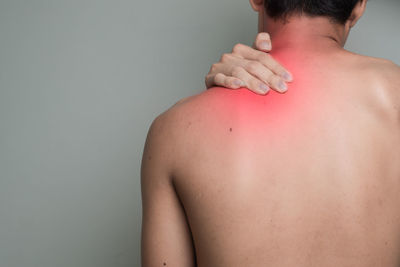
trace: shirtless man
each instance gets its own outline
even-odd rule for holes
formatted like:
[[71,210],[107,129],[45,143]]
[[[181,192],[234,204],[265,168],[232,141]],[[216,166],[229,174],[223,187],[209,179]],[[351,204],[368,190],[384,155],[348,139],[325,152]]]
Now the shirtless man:
[[[250,0],[251,5],[260,15],[259,29],[270,33],[274,48],[271,54],[290,70],[295,78],[285,95],[272,90],[266,95],[255,94],[245,89],[231,90],[215,87],[195,96],[182,100],[155,119],[149,131],[142,160],[142,192],[143,210],[142,233],[142,266],[203,267],[304,267],[316,266],[321,267],[400,267],[400,68],[389,61],[357,55],[344,50],[343,46],[351,28],[363,14],[367,0],[316,0],[321,6],[303,6],[302,1],[265,0]],[[235,77],[244,70],[236,66],[232,71]],[[285,6],[288,2],[299,3],[293,6]]]

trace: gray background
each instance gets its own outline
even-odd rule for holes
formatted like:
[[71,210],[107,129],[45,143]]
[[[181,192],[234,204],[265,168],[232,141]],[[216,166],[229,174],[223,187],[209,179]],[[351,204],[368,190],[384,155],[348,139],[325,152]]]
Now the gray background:
[[[0,231],[0,267],[94,267],[139,266],[141,206],[140,199],[140,161],[146,134],[151,121],[160,113],[183,97],[201,92],[204,88],[203,80],[211,64],[218,60],[223,51],[229,52],[236,42],[251,44],[256,34],[257,17],[246,0],[193,1],[183,0],[154,1],[100,0],[0,0]],[[353,31],[348,46],[352,51],[391,59],[400,65],[399,0],[370,1],[367,14]]]

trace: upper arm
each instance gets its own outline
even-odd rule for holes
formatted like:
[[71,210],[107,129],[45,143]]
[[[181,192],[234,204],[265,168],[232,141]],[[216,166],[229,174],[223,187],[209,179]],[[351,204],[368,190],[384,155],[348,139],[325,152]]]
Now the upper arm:
[[195,260],[191,234],[186,218],[184,210],[176,193],[170,175],[170,171],[173,160],[171,150],[171,139],[167,136],[168,128],[168,124],[160,117],[155,120],[150,128],[147,138],[142,160],[141,177],[142,201],[142,230],[141,245],[142,267],[157,267],[161,266],[186,267],[195,266]]

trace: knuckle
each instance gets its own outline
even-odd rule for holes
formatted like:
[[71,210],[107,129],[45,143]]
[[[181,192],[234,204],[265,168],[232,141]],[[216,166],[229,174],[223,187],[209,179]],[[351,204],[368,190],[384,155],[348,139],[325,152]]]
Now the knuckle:
[[259,85],[260,83],[257,79],[253,78],[255,79],[251,79],[250,83],[250,87],[254,90],[257,91],[259,89]]
[[235,66],[232,71],[232,75],[236,77],[238,77],[243,70],[243,68],[239,66]]
[[278,87],[281,82],[281,80],[279,76],[275,75],[271,75],[270,81],[271,85],[272,85],[276,88]]
[[208,73],[213,73],[217,72],[218,68],[218,64],[216,63],[215,63],[211,65],[210,72]]
[[274,59],[271,57],[270,63],[272,67],[274,67],[276,69],[280,68],[280,64]]
[[265,53],[262,53],[258,55],[257,58],[260,62],[270,62],[271,60],[271,56],[269,54]]
[[221,73],[219,73],[215,75],[215,80],[218,81],[222,81],[224,79],[224,75]]
[[274,74],[270,73],[267,77],[266,75],[266,80],[269,85],[273,85],[273,86],[277,84],[276,80],[276,76]]
[[259,80],[253,76],[252,75],[249,79],[249,82],[251,86],[257,86],[259,82]]
[[239,43],[234,46],[232,51],[234,52],[232,53],[240,53],[241,49],[242,51],[243,45],[244,44]]
[[270,56],[269,60],[266,61],[267,66],[271,69],[270,70],[274,71],[274,72],[278,70],[279,68],[279,64],[271,57]]
[[284,82],[282,78],[278,75],[274,74],[273,76],[272,74],[272,79],[275,84],[278,84]]
[[217,73],[219,74],[215,75],[215,79],[214,77],[215,82],[220,84],[224,82],[224,75],[221,73]]
[[274,61],[275,62],[270,63],[272,64],[271,66],[271,70],[275,73],[279,75],[283,74],[285,72],[281,65],[278,63]]
[[278,63],[276,68],[277,70],[277,74],[278,74],[283,77],[286,72],[285,68],[279,64]]
[[224,82],[223,76],[220,75],[222,74],[219,74],[215,75],[213,80],[213,84],[221,86],[222,84],[223,86],[223,80]]
[[231,55],[226,53],[221,56],[221,60],[220,61],[224,63],[228,61],[231,57]]
[[272,56],[268,55],[266,55],[268,58],[267,62],[269,66],[272,66],[270,67],[276,69],[280,67],[280,65]]
[[254,61],[250,62],[247,66],[247,69],[251,72],[255,72],[259,70],[261,67],[262,66],[261,63]]

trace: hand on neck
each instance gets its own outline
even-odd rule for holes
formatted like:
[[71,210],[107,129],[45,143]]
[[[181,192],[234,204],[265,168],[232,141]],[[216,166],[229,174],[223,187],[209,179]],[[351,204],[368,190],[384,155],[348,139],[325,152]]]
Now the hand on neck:
[[263,29],[259,29],[270,33],[274,52],[288,49],[292,52],[298,51],[303,53],[312,52],[316,53],[321,52],[328,52],[334,50],[342,50],[348,35],[348,26],[334,23],[329,18],[321,17],[310,17],[302,15],[292,15],[285,20],[275,20],[268,17],[264,20]]

